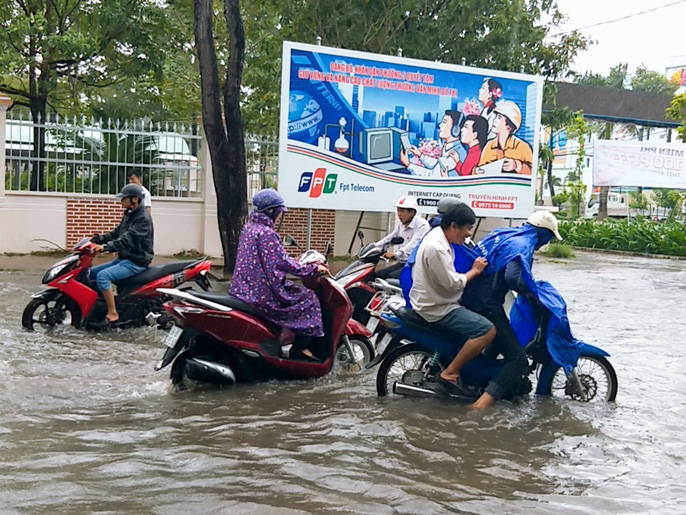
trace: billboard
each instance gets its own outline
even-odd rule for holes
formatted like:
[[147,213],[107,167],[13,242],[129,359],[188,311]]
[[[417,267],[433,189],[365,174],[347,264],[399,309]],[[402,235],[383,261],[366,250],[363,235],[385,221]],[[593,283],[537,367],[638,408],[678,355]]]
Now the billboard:
[[435,213],[435,206],[442,197],[453,196],[469,204],[479,216],[523,218],[533,211],[543,78],[539,77],[287,42],[283,49],[278,190],[293,207],[374,211],[392,211],[398,197],[409,194],[417,198],[421,212]]
[[593,154],[593,186],[629,186],[655,188],[686,189],[686,145],[670,143],[653,143],[649,141],[627,141],[595,140]]

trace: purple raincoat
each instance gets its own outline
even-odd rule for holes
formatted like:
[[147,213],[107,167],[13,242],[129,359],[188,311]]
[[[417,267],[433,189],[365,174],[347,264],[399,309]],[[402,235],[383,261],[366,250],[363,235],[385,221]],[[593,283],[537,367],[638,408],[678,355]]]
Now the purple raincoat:
[[253,211],[250,215],[248,222],[241,232],[230,294],[251,305],[260,315],[277,325],[289,329],[297,334],[308,336],[320,336],[323,332],[322,318],[320,304],[315,292],[286,279],[286,274],[304,277],[315,275],[318,269],[317,265],[302,265],[288,256],[274,227],[274,223],[266,214]]

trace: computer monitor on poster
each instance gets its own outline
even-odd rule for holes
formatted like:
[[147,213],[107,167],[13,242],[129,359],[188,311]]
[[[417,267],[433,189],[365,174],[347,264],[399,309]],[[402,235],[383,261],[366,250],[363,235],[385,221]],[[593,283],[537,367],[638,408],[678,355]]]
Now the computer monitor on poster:
[[394,135],[391,128],[380,127],[382,128],[372,128],[363,130],[360,134],[360,144],[361,154],[365,162],[370,165],[387,162],[393,159],[394,155],[393,151]]

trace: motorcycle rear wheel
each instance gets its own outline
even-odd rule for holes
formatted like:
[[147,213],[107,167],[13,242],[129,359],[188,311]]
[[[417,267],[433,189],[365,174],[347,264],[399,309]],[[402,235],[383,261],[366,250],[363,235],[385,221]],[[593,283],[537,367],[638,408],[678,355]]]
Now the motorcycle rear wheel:
[[581,355],[578,360],[576,368],[577,374],[586,394],[586,399],[580,395],[561,367],[554,365],[556,368],[553,373],[541,371],[541,377],[550,377],[548,392],[553,397],[570,399],[585,402],[611,402],[615,401],[618,389],[618,382],[615,370],[605,357],[597,356],[589,356]]
[[393,384],[397,382],[402,382],[421,387],[429,366],[436,368],[430,372],[430,376],[440,372],[445,367],[437,360],[433,360],[433,353],[416,344],[412,343],[398,348],[389,353],[380,366],[376,379],[377,393],[380,397],[394,394]]
[[355,357],[354,361],[351,360],[347,347],[343,344],[339,345],[334,358],[333,369],[342,373],[355,374],[360,373],[365,370],[365,367],[375,356],[374,348],[368,339],[362,336],[349,337],[349,341]]
[[26,306],[22,315],[22,326],[29,331],[34,331],[39,328],[47,330],[51,330],[57,327],[70,325],[75,327],[79,327],[81,322],[81,314],[79,309],[73,303],[70,299],[60,293],[56,298],[42,297],[38,297],[31,300]]

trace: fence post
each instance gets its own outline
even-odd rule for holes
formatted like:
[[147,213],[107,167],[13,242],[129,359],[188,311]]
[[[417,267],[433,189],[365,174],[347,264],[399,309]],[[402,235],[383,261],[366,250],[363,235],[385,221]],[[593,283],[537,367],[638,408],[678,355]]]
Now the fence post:
[[6,160],[6,111],[12,106],[13,102],[10,97],[7,96],[0,92],[0,197],[4,197],[5,195]]
[[199,160],[201,165],[201,181],[203,193],[203,205],[202,228],[203,232],[202,243],[202,249],[198,249],[205,255],[218,257],[223,256],[223,251],[218,227],[217,208],[217,197],[213,177],[212,164],[208,145],[204,129],[200,119],[197,124],[201,127],[200,133],[202,137]]

